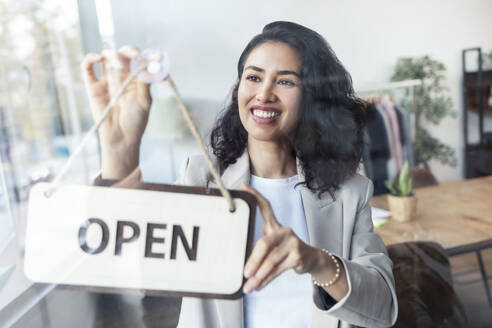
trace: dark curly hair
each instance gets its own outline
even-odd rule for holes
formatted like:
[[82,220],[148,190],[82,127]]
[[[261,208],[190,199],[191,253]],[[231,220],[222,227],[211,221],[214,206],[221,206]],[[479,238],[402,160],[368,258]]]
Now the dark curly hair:
[[290,22],[278,21],[266,25],[261,34],[255,36],[248,44],[240,56],[238,64],[238,78],[232,92],[232,100],[218,119],[211,133],[211,146],[222,172],[244,152],[247,144],[247,132],[240,121],[238,106],[238,89],[247,57],[254,48],[266,42],[280,42],[288,45],[297,51],[301,59],[302,96],[299,122],[291,137],[293,155],[299,158],[305,178],[304,184],[313,192],[318,192],[319,198],[326,190],[333,196],[341,183],[356,172],[360,163],[364,146],[363,133],[365,121],[365,104],[354,95],[351,77],[340,62],[324,38],[316,32],[298,24]]

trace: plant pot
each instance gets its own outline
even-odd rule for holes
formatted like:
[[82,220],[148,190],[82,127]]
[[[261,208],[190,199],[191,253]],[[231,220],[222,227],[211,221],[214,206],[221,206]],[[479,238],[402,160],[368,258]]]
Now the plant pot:
[[415,196],[401,197],[390,195],[387,196],[390,210],[392,214],[392,219],[399,222],[404,222],[409,221],[415,219],[416,215],[417,205],[417,199]]

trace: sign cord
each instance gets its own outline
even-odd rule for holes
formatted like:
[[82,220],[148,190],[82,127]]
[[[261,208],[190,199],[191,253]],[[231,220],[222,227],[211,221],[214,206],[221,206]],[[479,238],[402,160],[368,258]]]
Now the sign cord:
[[[50,197],[59,184],[64,175],[67,173],[75,158],[82,150],[90,138],[109,115],[116,103],[132,81],[140,72],[144,68],[142,68],[130,74],[116,94],[107,105],[99,119],[86,134],[76,149],[70,156],[60,172],[53,181],[50,188],[45,191],[45,196]],[[213,163],[206,146],[197,129],[186,106],[183,101],[170,75],[168,75],[167,79],[170,87],[178,101],[179,107],[191,132],[197,141],[204,156],[211,172],[222,194],[226,199],[229,205],[229,212],[235,212],[235,205],[229,192],[226,188],[220,176]]]

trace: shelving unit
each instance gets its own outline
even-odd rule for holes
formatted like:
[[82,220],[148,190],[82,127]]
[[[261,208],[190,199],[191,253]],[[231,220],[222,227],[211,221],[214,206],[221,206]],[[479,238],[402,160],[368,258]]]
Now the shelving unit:
[[[475,48],[463,49],[462,54],[463,78],[463,121],[464,143],[464,174],[465,178],[471,178],[483,176],[492,175],[492,131],[486,131],[484,127],[484,120],[488,117],[492,119],[492,105],[490,101],[492,90],[492,70],[483,70],[483,60],[481,48]],[[469,134],[469,118],[470,112],[475,112],[478,117],[478,141],[470,141]],[[468,71],[466,65],[467,55],[473,52],[477,52],[478,67],[478,71]]]

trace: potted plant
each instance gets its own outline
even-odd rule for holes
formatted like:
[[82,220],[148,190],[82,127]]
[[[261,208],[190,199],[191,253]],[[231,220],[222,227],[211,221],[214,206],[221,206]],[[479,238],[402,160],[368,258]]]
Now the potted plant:
[[392,214],[392,218],[396,221],[402,222],[409,221],[415,218],[416,214],[417,199],[413,193],[413,181],[409,173],[409,166],[406,160],[395,182],[386,181],[386,186],[390,191],[392,193],[387,195],[390,210]]
[[449,89],[444,84],[446,69],[444,64],[426,55],[421,57],[409,57],[399,58],[395,66],[391,81],[400,81],[410,79],[418,79],[422,80],[422,84],[414,88],[415,94],[412,94],[410,89],[406,90],[405,96],[401,103],[402,107],[406,109],[413,117],[414,125],[414,146],[415,166],[422,166],[430,171],[430,160],[438,160],[442,165],[449,165],[453,167],[457,166],[457,161],[454,149],[448,145],[439,140],[430,133],[432,129],[432,125],[438,126],[445,117],[450,116],[454,118],[457,114],[453,110],[454,105],[449,95]]

